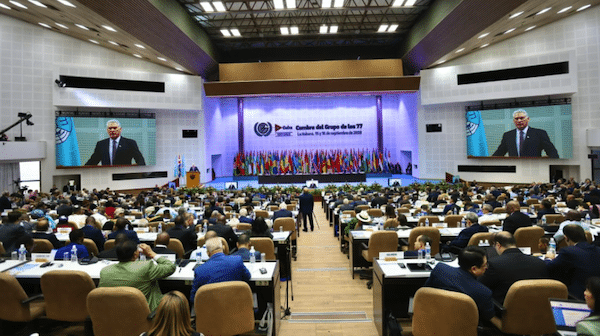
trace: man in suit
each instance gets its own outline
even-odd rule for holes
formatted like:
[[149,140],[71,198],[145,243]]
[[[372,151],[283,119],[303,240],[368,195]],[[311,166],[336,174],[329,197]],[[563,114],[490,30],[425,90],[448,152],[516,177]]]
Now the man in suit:
[[384,205],[388,204],[388,201],[386,197],[384,197],[382,193],[378,193],[377,196],[372,199],[371,204],[371,208],[379,208]]
[[302,194],[298,197],[300,201],[299,206],[300,214],[302,215],[303,229],[304,233],[308,231],[307,226],[307,217],[310,221],[311,231],[314,231],[313,214],[314,201],[313,196],[309,193],[308,188],[305,187]]
[[100,278],[98,287],[110,287],[125,286],[137,288],[145,295],[151,311],[156,309],[162,297],[162,294],[157,281],[173,274],[176,269],[176,265],[165,258],[161,258],[146,244],[139,244],[141,251],[147,258],[153,260],[141,261],[137,261],[140,254],[137,244],[128,240],[115,247],[119,263],[108,266],[103,268],[100,273]]
[[[249,247],[250,245],[250,236],[247,234],[243,234],[238,237],[237,248],[237,250],[233,253],[230,255],[237,255],[241,256],[244,261],[249,261],[251,256]],[[257,261],[261,260],[261,252],[257,251],[255,251],[255,257]]]
[[223,248],[220,239],[216,238],[211,238],[206,241],[207,252],[209,256],[209,260],[194,269],[194,278],[190,295],[190,304],[193,305],[196,292],[202,285],[228,281],[243,281],[248,282],[252,276],[243,263],[242,257],[235,255],[228,256],[223,253]]
[[168,248],[168,246],[170,242],[170,237],[168,233],[164,232],[158,234],[156,239],[155,242],[155,246],[151,249],[157,254],[171,254],[176,255],[176,252]]
[[10,210],[12,207],[12,203],[9,197],[9,195],[10,195],[8,191],[4,191],[2,194],[2,196],[0,198],[0,212],[4,212],[6,210]]
[[558,152],[550,140],[549,136],[545,130],[533,128],[528,126],[529,118],[525,110],[520,109],[513,112],[513,119],[516,129],[504,133],[500,144],[498,148],[491,156],[504,156],[507,152],[510,157],[541,157],[543,150],[550,158],[559,158]]
[[[17,240],[26,234],[24,227],[20,226],[18,223],[21,213],[17,211],[10,211],[7,216],[7,220],[0,225],[0,240],[3,244],[6,251],[13,251]],[[17,249],[20,246],[16,246]]]
[[[112,249],[104,250],[98,254],[98,258],[101,259],[118,260],[117,254],[116,252],[116,248],[110,248]],[[119,233],[115,238],[115,246],[116,246],[128,240],[127,236],[123,233]]]
[[[197,235],[194,229],[193,224],[193,215],[188,213],[183,216],[177,216],[174,221],[175,226],[168,231],[169,236],[176,239],[180,240],[183,246],[185,253],[195,250],[197,246]],[[187,218],[191,217],[191,222],[186,220],[186,216]],[[192,223],[192,227],[188,227],[188,223]]]
[[129,222],[130,221],[125,218],[118,218],[116,221],[115,226],[116,230],[109,234],[107,238],[108,239],[115,239],[118,234],[120,233],[124,233],[128,238],[128,239],[133,241],[137,244],[141,243],[140,242],[136,232],[132,230],[126,230],[126,226],[130,224]]
[[[587,242],[584,229],[580,226],[576,224],[566,225],[563,230],[567,246],[560,249],[558,254],[555,259],[547,262],[548,269],[552,277],[563,282],[568,285],[569,293],[582,300],[584,299],[585,283],[588,278],[594,276],[600,276],[600,263],[597,262],[600,260],[600,247],[592,245]],[[553,255],[547,255],[548,258],[552,259]]]
[[518,228],[532,226],[532,223],[530,217],[520,211],[520,204],[516,201],[511,201],[507,203],[506,209],[509,216],[504,219],[503,226],[503,231],[507,231],[514,235],[515,232]]
[[48,233],[49,227],[49,222],[46,218],[42,218],[37,221],[35,230],[31,234],[32,238],[37,239],[46,239],[52,243],[54,249],[57,249],[63,246],[64,244],[60,242],[54,233]]
[[109,138],[98,141],[95,148],[94,152],[85,165],[96,165],[100,163],[103,165],[132,165],[131,160],[133,159],[137,165],[146,165],[145,161],[139,149],[135,140],[129,139],[121,136],[122,129],[118,120],[112,119],[107,122],[107,131]]
[[458,253],[459,251],[467,246],[470,239],[475,233],[482,232],[488,232],[488,227],[478,224],[478,217],[474,212],[469,212],[464,216],[466,223],[466,228],[462,230],[457,237],[446,245],[442,245],[442,249],[445,251],[449,251],[454,253]]
[[224,215],[219,215],[217,218],[216,224],[208,226],[208,231],[215,231],[219,237],[223,237],[227,241],[230,251],[234,251],[233,250],[236,246],[238,238],[231,226],[226,225],[226,220]]
[[281,203],[279,206],[279,210],[274,212],[273,217],[273,222],[278,218],[285,218],[287,217],[292,218],[293,216],[292,212],[288,210],[287,209],[287,204],[285,203]]
[[516,241],[511,233],[505,232],[500,232],[493,235],[491,243],[495,249],[499,256],[488,260],[488,268],[484,274],[479,279],[480,282],[492,290],[494,299],[502,304],[508,290],[513,283],[520,280],[533,279],[544,279],[549,277],[547,268],[544,262],[538,258],[533,256],[523,254],[516,245]]

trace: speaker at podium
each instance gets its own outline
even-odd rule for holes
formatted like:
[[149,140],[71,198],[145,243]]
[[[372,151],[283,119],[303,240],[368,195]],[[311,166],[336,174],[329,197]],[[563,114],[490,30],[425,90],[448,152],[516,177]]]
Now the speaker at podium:
[[200,172],[191,171],[186,173],[186,187],[188,188],[199,187],[200,183]]

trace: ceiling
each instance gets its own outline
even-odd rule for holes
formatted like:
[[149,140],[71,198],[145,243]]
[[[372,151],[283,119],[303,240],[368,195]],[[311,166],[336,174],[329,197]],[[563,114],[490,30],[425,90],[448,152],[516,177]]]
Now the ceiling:
[[[0,0],[0,13],[135,57],[190,74],[200,75],[209,80],[218,80],[218,63],[232,63],[282,61],[402,58],[405,74],[418,74],[420,70],[434,66],[526,32],[528,28],[534,29],[576,13],[584,6],[599,4],[600,0],[419,0],[409,7],[394,7],[394,0],[344,0],[342,8],[321,8],[326,0],[295,0],[295,9],[274,9],[275,1],[221,0],[225,11],[209,12],[196,0]],[[282,35],[281,27],[298,27],[298,35]],[[377,32],[382,24],[399,25],[394,32]],[[224,37],[221,29],[238,29],[240,36]],[[319,29],[323,26],[338,26],[338,32],[322,34]]]

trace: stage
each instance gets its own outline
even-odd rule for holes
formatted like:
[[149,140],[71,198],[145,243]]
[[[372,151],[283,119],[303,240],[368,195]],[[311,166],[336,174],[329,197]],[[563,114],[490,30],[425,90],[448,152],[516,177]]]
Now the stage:
[[[316,180],[320,183],[333,183],[340,182],[344,183],[355,182],[366,182],[366,173],[341,173],[337,174],[301,174],[279,175],[258,176],[258,184],[284,184],[303,183],[308,180]],[[391,177],[392,174],[386,174]]]

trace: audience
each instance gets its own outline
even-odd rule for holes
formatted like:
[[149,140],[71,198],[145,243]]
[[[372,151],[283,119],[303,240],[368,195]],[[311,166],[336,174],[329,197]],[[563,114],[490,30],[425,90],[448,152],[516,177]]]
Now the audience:
[[[233,255],[237,255],[241,256],[244,261],[249,261],[251,256],[249,247],[251,246],[250,237],[248,234],[243,234],[238,237],[237,248],[237,250],[233,253],[230,254]],[[255,255],[256,261],[262,260],[261,259],[261,254],[259,251],[255,251]]]
[[90,257],[87,248],[83,245],[84,235],[82,230],[76,229],[77,230],[72,230],[69,234],[70,243],[58,249],[56,253],[56,259],[70,260],[73,247],[74,245],[77,250],[77,256],[78,260]]

